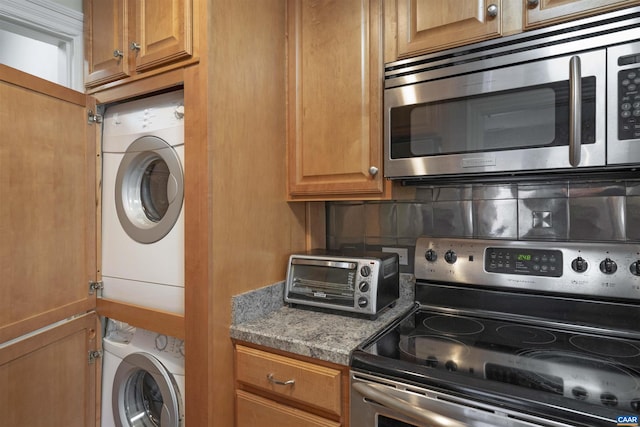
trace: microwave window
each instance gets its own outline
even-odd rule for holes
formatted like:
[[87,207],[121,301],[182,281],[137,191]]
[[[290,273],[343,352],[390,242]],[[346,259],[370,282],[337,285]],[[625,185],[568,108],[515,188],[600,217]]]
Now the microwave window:
[[[459,154],[569,145],[569,81],[564,81],[544,85],[441,101],[396,107],[390,109],[391,158],[406,158],[452,154]],[[595,77],[582,78],[582,144],[595,143]]]

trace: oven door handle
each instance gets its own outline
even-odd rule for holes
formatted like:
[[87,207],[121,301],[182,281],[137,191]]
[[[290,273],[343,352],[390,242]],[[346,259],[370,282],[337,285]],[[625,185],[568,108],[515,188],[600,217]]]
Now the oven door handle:
[[569,161],[572,167],[579,166],[581,159],[581,135],[582,117],[581,119],[582,107],[581,61],[579,56],[573,56],[570,60],[570,95],[569,142]]
[[352,384],[352,388],[363,396],[372,400],[381,405],[398,412],[414,420],[424,423],[429,427],[464,427],[467,425],[456,420],[426,409],[417,407],[406,401],[389,394],[375,384],[368,384],[359,382]]

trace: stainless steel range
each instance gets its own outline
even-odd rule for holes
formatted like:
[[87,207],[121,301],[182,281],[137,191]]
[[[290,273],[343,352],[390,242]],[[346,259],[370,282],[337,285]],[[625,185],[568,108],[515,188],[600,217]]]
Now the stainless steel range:
[[420,237],[415,245],[416,305],[409,313],[355,351],[352,358],[351,395],[351,427],[462,426],[637,426],[640,415],[640,245],[620,243],[537,242],[432,238]]

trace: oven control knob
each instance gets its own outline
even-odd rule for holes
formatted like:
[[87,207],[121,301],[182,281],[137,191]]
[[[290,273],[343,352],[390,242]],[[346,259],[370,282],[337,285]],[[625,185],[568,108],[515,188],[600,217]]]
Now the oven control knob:
[[604,259],[600,264],[600,269],[602,273],[607,274],[611,274],[615,273],[617,269],[617,265],[614,261],[609,258]]
[[450,264],[454,264],[457,260],[457,255],[454,250],[449,250],[444,254],[444,258],[446,262]]
[[368,303],[368,299],[367,298],[362,296],[358,300],[358,305],[360,308],[364,308],[367,307]]
[[425,253],[425,259],[430,262],[435,262],[437,259],[437,253],[432,249],[428,249]]
[[618,405],[618,400],[616,396],[610,393],[604,393],[600,395],[601,402],[602,404],[609,407],[614,407]]
[[363,281],[359,283],[358,288],[361,292],[366,293],[369,289],[369,283],[365,281]]
[[579,273],[584,272],[588,269],[588,264],[586,260],[585,260],[581,257],[577,257],[572,261],[571,266],[574,271]]
[[574,387],[572,390],[572,395],[578,400],[586,400],[588,396],[588,394],[587,390],[582,387]]
[[450,360],[445,363],[445,368],[450,372],[454,372],[458,370],[458,366],[457,365],[454,361]]
[[369,276],[371,272],[371,268],[370,267],[365,265],[366,266],[362,266],[360,270],[360,274],[364,277],[368,277]]
[[638,276],[640,276],[640,260],[636,260],[638,261],[633,262],[630,267],[630,271],[633,275]]

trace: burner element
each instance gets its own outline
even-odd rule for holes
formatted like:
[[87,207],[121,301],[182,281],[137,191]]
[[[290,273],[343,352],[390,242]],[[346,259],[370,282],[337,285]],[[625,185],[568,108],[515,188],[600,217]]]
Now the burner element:
[[502,337],[518,344],[535,344],[539,345],[552,343],[556,341],[556,336],[552,333],[546,330],[540,328],[522,325],[503,325],[496,328],[496,332]]
[[480,322],[474,319],[457,316],[441,315],[436,315],[425,319],[422,324],[429,329],[441,333],[453,335],[471,335],[479,333],[484,330],[484,325]]
[[[407,357],[403,358],[434,368],[441,362],[448,362],[453,363],[452,360],[461,360],[469,354],[470,350],[465,344],[452,338],[436,335],[417,335],[413,336],[400,337],[399,347],[401,351]],[[448,365],[447,369],[451,370]]]
[[569,339],[570,343],[577,348],[597,355],[622,358],[628,358],[635,357],[640,355],[640,348],[628,342],[620,340],[602,337],[583,335],[576,335]]

